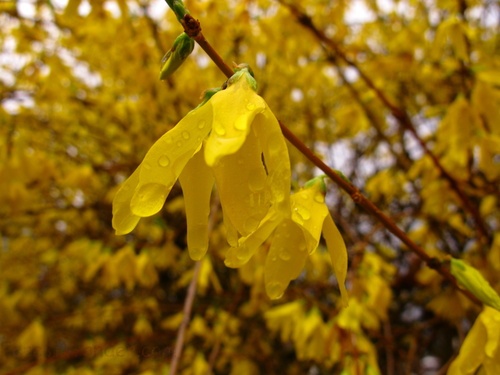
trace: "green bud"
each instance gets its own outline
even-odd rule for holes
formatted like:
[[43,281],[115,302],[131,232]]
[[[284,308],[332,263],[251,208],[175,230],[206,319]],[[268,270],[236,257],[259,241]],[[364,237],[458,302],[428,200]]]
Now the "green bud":
[[174,12],[176,16],[176,17],[179,21],[184,18],[185,15],[189,13],[185,7],[182,0],[165,0],[167,4]]
[[326,195],[326,185],[324,179],[325,181],[326,176],[325,175],[321,175],[319,176],[314,178],[306,182],[304,186],[305,188],[309,188],[315,185],[318,185],[319,190],[321,191],[323,195]]
[[244,75],[247,80],[247,81],[252,89],[257,92],[257,83],[253,75],[253,73],[247,64],[239,64],[241,65],[237,65],[235,69],[235,73],[227,80],[226,85],[229,86],[236,82]]
[[500,311],[500,297],[478,270],[471,266],[461,260],[452,258],[450,262],[451,265],[450,270],[451,274],[457,279],[459,285],[473,294],[483,303]]
[[202,106],[208,102],[211,98],[213,95],[222,90],[223,89],[219,87],[217,88],[212,88],[205,91],[203,95],[203,99],[201,103],[194,109],[196,109]]
[[163,80],[175,72],[186,59],[190,55],[194,48],[194,40],[189,37],[186,33],[181,33],[176,39],[172,47],[164,56],[161,61],[162,65],[160,73],[160,80]]

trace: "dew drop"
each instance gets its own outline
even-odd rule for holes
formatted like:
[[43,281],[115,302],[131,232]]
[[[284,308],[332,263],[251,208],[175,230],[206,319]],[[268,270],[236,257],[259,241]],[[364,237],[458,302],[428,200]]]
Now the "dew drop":
[[296,207],[295,210],[296,213],[305,221],[309,220],[311,217],[310,210],[304,207]]
[[226,133],[226,131],[224,127],[221,123],[218,122],[214,124],[214,130],[216,134],[220,136],[224,136]]
[[248,122],[246,117],[245,116],[241,116],[236,120],[234,124],[234,128],[237,130],[242,131],[246,130],[248,126]]
[[206,125],[206,121],[204,120],[200,120],[198,123],[198,127],[199,129],[203,129]]
[[259,169],[256,169],[251,171],[250,170],[249,174],[251,177],[248,182],[249,188],[252,192],[256,192],[260,191],[264,188],[266,183],[266,179]]
[[291,258],[290,252],[285,249],[281,249],[278,255],[281,260],[286,261],[290,260]]
[[254,231],[258,226],[260,222],[259,220],[254,217],[250,217],[245,221],[244,226],[245,231],[249,232],[249,233]]
[[315,194],[314,199],[317,203],[323,204],[325,202],[325,198],[324,198],[323,194],[319,193],[317,194]]
[[247,246],[243,245],[236,250],[236,257],[239,261],[246,262],[249,258],[249,250]]
[[136,193],[137,199],[133,196],[131,203],[131,208],[133,213],[138,216],[150,216],[156,213],[161,209],[170,190],[170,187],[161,184],[155,183],[151,183],[142,185]]
[[277,299],[283,296],[284,290],[284,285],[280,282],[276,281],[272,281],[267,283],[266,284],[266,291],[268,295],[271,299]]
[[166,167],[170,164],[170,160],[167,155],[163,154],[158,160],[158,164],[162,167]]
[[247,110],[252,111],[256,108],[255,104],[253,103],[248,103],[246,106]]
[[194,260],[197,261],[202,259],[205,254],[207,250],[207,248],[205,247],[189,247],[188,249],[190,257]]
[[186,140],[187,140],[191,137],[190,136],[189,132],[185,131],[182,132],[182,137]]
[[148,163],[144,163],[143,166],[144,169],[149,170],[151,169],[151,165]]
[[183,141],[179,141],[176,143],[178,147],[181,147],[183,143],[181,142]]

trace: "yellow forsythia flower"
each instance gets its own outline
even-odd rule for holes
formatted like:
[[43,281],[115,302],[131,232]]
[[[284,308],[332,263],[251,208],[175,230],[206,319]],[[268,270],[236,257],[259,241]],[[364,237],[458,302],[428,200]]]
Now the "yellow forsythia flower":
[[347,305],[347,292],[344,285],[347,272],[347,251],[343,240],[329,212],[324,200],[325,187],[322,178],[317,178],[310,181],[304,189],[291,196],[291,207],[287,210],[281,207],[271,209],[255,231],[249,235],[239,239],[237,246],[229,249],[226,255],[225,264],[230,267],[240,267],[248,261],[268,238],[273,235],[271,246],[266,259],[264,273],[266,291],[270,298],[276,299],[281,297],[291,280],[297,278],[304,267],[308,255],[317,249],[321,234],[324,236],[341,292],[343,305]]
[[[500,312],[485,305],[484,309],[479,316],[465,339],[462,345],[458,356],[451,365],[448,371],[448,375],[466,375],[479,373],[487,375],[495,375],[500,374]],[[481,369],[478,373],[477,369]]]
[[141,218],[153,215],[160,211],[175,182],[179,178],[184,195],[188,228],[187,241],[191,258],[197,260],[202,258],[208,247],[208,220],[211,193],[215,182],[219,193],[225,222],[231,242],[242,236],[248,236],[255,230],[271,208],[289,207],[290,175],[288,151],[277,120],[263,99],[255,93],[256,83],[247,69],[241,69],[227,81],[227,88],[216,93],[205,103],[190,112],[172,129],[165,134],[152,146],[135,172],[123,184],[113,200],[113,227],[118,235],[131,232]]

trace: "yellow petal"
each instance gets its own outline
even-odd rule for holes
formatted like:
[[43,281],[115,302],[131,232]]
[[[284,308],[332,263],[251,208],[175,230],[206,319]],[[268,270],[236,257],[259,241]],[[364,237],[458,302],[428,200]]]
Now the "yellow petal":
[[328,214],[325,219],[323,225],[323,236],[326,241],[328,250],[330,254],[333,269],[337,279],[342,298],[342,302],[344,306],[348,306],[348,295],[345,286],[345,282],[347,274],[347,269],[348,259],[347,250],[343,239],[330,214]]
[[485,347],[487,340],[487,329],[484,325],[481,318],[487,309],[487,306],[476,320],[473,326],[467,335],[460,349],[459,355],[452,363],[447,373],[449,375],[468,375],[475,374],[477,369],[483,362],[485,358]]
[[290,281],[296,278],[300,273],[304,267],[308,253],[306,243],[303,232],[297,224],[289,219],[284,219],[278,226],[275,231],[270,249],[265,263],[264,274],[266,292],[271,299],[276,299],[282,296]]
[[250,86],[245,74],[242,74],[239,79],[224,90],[220,91],[213,96],[210,101],[214,109],[213,125],[213,129],[208,138],[205,148],[205,157],[208,165],[211,166],[215,165],[221,157],[232,154],[240,149],[250,131],[251,125],[256,115],[261,112],[266,108],[266,103]]
[[206,164],[201,151],[194,155],[186,165],[179,177],[179,180],[183,191],[187,224],[187,243],[190,256],[193,260],[200,260],[205,254],[208,248],[208,225],[210,209],[210,200],[214,182],[214,178],[211,171]]
[[324,201],[324,196],[321,190],[321,180],[318,180],[318,182],[292,195],[292,220],[300,226],[304,232],[307,242],[308,252],[311,253],[317,248],[319,242],[324,221],[327,215],[329,215],[328,209]]
[[251,131],[243,145],[234,155],[223,157],[213,168],[224,216],[234,227],[241,236],[246,236],[256,229],[261,221],[267,213],[271,205],[269,192],[266,189],[266,171],[261,158],[261,147],[255,134]]
[[280,205],[283,212],[290,213],[290,180],[291,174],[288,150],[285,140],[278,122],[276,118],[268,107],[266,110],[256,116],[253,127],[261,143],[263,152],[263,161],[266,167],[268,175],[266,184],[270,189],[272,204]]
[[278,211],[271,209],[256,229],[248,236],[240,238],[238,242],[238,247],[233,247],[228,250],[226,254],[225,265],[232,268],[237,268],[247,263],[249,259],[253,256],[258,249],[269,237],[279,224],[283,218]]
[[139,182],[140,165],[129,178],[123,183],[113,199],[112,210],[113,216],[112,221],[112,225],[117,235],[121,235],[126,234],[132,231],[140,220],[140,217],[133,214],[130,208],[130,201]]
[[211,130],[213,111],[211,101],[204,105],[190,112],[172,129],[160,138],[151,148],[146,155],[141,165],[139,182],[131,201],[131,209],[134,215],[143,217],[150,216],[158,212],[162,207],[172,187],[188,161],[199,149],[203,140]]

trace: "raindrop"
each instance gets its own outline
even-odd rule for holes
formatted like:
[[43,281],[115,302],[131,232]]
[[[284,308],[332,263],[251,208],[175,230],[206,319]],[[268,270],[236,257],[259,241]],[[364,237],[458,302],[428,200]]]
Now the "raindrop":
[[245,231],[249,232],[249,233],[254,231],[258,226],[260,222],[259,220],[253,217],[250,217],[245,221],[244,226]]
[[253,103],[248,103],[246,106],[247,110],[252,111],[256,108],[255,104]]
[[324,198],[323,194],[319,193],[317,194],[315,194],[314,199],[317,203],[323,204],[325,202],[325,198]]
[[226,131],[224,127],[221,123],[218,122],[214,124],[214,129],[216,134],[220,136],[224,136],[226,133]]
[[247,246],[243,245],[237,249],[236,252],[236,258],[241,261],[245,262],[248,260],[249,256],[249,250]]
[[309,220],[311,217],[310,211],[307,208],[303,207],[296,207],[295,210],[296,213],[305,221]]
[[268,282],[266,285],[266,289],[267,293],[271,299],[276,299],[281,298],[284,292],[284,286],[281,282],[275,281],[271,281],[273,282]]
[[191,137],[190,136],[189,132],[185,131],[182,132],[182,137],[186,140],[187,140]]
[[243,131],[247,129],[248,125],[248,122],[246,117],[244,116],[242,116],[238,118],[234,124],[234,128],[237,130]]
[[290,252],[285,249],[281,249],[278,254],[280,259],[284,261],[287,261],[291,259],[291,257]]
[[170,160],[167,155],[162,155],[158,160],[158,164],[162,167],[166,167],[170,164]]
[[198,127],[199,129],[203,129],[206,125],[206,121],[204,120],[200,120],[198,123]]
[[151,169],[151,165],[148,163],[144,163],[143,166],[144,169],[149,170]]
[[264,188],[266,183],[266,179],[264,175],[260,174],[261,170],[257,169],[250,171],[249,175],[252,176],[249,180],[248,185],[249,183],[249,188],[252,192],[256,192],[260,191]]
[[205,254],[207,250],[207,248],[205,247],[189,247],[188,251],[191,258],[191,259],[196,260],[200,260]]

